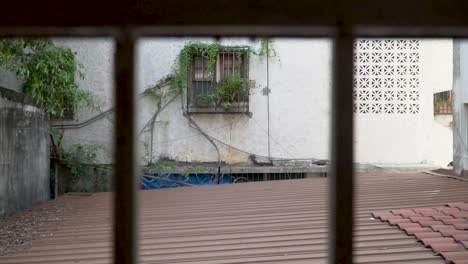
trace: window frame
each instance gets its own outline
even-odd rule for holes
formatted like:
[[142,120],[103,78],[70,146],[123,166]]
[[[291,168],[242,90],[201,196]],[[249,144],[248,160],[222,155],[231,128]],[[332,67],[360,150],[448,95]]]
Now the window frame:
[[214,36],[238,36],[313,37],[330,37],[335,40],[334,49],[332,108],[332,157],[330,181],[329,263],[352,263],[352,208],[353,186],[352,159],[353,155],[352,84],[352,39],[359,37],[453,37],[468,37],[468,6],[465,0],[452,0],[449,4],[444,0],[420,1],[394,0],[348,0],[326,1],[312,0],[305,2],[301,0],[290,0],[285,11],[283,3],[257,1],[253,6],[250,0],[240,0],[234,5],[216,0],[206,0],[204,6],[196,2],[174,0],[100,1],[85,1],[78,4],[72,1],[63,2],[49,1],[28,2],[28,6],[11,1],[4,3],[0,12],[0,35],[4,37],[44,36],[101,37],[111,37],[117,40],[115,59],[116,99],[115,163],[114,200],[114,246],[113,251],[114,263],[128,264],[137,262],[136,216],[134,212],[136,205],[136,179],[134,141],[134,54],[134,45],[137,37]]
[[[188,115],[189,114],[252,114],[249,112],[250,106],[250,91],[244,99],[241,99],[234,104],[233,108],[229,109],[223,109],[220,105],[206,106],[198,106],[194,103],[196,99],[195,98],[201,94],[194,92],[195,64],[195,57],[201,57],[209,60],[206,56],[197,52],[192,52],[192,64],[189,72],[186,96],[186,107]],[[215,65],[213,72],[212,80],[207,82],[211,82],[210,86],[206,89],[214,91],[213,86],[224,79],[224,55],[233,56],[233,72],[235,65],[235,53],[240,52],[243,58],[242,63],[239,68],[241,79],[249,81],[249,63],[250,65],[249,47],[237,46],[230,46],[228,47],[223,47],[223,49],[218,51]]]

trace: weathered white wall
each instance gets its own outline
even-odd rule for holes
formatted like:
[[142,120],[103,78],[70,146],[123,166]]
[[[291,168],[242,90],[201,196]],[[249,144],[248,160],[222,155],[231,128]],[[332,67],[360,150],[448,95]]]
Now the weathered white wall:
[[[312,40],[298,39],[277,39],[274,44],[280,58],[270,60],[270,100],[271,156],[285,158],[316,158],[325,159],[329,158],[331,67],[331,41],[323,39]],[[399,163],[403,164],[426,163],[444,165],[451,161],[452,139],[451,130],[434,122],[432,98],[433,92],[450,89],[452,84],[452,40],[421,40],[421,112],[416,115],[356,115],[356,161],[362,163]],[[261,93],[266,84],[266,66],[264,58],[252,57],[250,64],[250,79],[255,80],[257,86],[250,97],[251,118],[246,115],[193,115],[194,120],[211,136],[240,150],[218,143],[223,160],[232,163],[247,161],[248,154],[241,151],[267,156],[267,97]],[[182,114],[180,97],[178,98],[159,115],[154,141],[154,153],[185,161],[217,161],[217,156],[213,147],[197,130],[190,127],[188,121]],[[83,88],[92,90],[101,101],[103,111],[112,106],[112,59],[114,51],[113,41],[100,39],[82,39],[78,40],[59,40],[60,44],[70,47],[77,52],[77,57],[85,67],[87,78],[79,83]],[[138,87],[139,93],[171,72],[171,68],[179,51],[189,39],[144,39],[140,41],[137,72],[139,78]],[[67,131],[66,138],[69,143],[91,143],[100,142],[111,145],[112,139],[112,118],[106,118],[84,128]],[[139,128],[148,121],[155,109],[155,102],[150,97],[138,101]],[[224,39],[224,43],[242,43],[257,48],[259,43],[244,39]],[[92,111],[85,111],[80,114],[77,122],[82,122],[92,115]],[[144,157],[143,141],[149,142],[147,132],[139,138],[141,145],[140,151]],[[110,162],[110,155],[101,157],[104,162]],[[201,41],[214,41],[208,38]]]
[[[270,83],[271,153],[272,157],[291,158],[328,158],[329,124],[330,61],[330,40],[299,40],[276,40],[275,47],[280,59],[270,59]],[[248,161],[246,152],[267,156],[268,152],[267,133],[267,97],[261,93],[266,84],[266,61],[254,56],[250,62],[250,79],[255,80],[256,86],[250,97],[250,109],[252,117],[245,115],[192,115],[193,119],[211,136],[244,152],[219,144],[223,160],[232,163]],[[154,148],[159,153],[182,161],[217,161],[217,156],[214,147],[196,130],[190,127],[188,121],[182,114],[180,100],[176,100],[160,115]],[[164,40],[148,39],[140,43],[139,70],[141,83],[140,88],[149,86],[170,72],[170,67],[185,42],[179,39],[168,39]],[[149,99],[142,101],[141,111],[144,120],[148,120],[154,110],[153,102]],[[239,40],[229,39],[222,43],[242,43],[257,48],[258,43],[247,40]]]
[[[94,110],[94,107],[84,107],[77,117],[77,121],[66,121],[61,123],[68,124],[79,123],[89,119],[100,112],[107,110],[113,106],[113,82],[114,41],[107,39],[96,39],[91,38],[87,39],[76,39],[72,40],[66,39],[59,39],[55,41],[60,45],[71,48],[75,53],[77,60],[83,64],[83,70],[85,75],[85,79],[77,79],[80,86],[84,89],[90,90],[95,95],[94,98],[99,108]],[[100,158],[104,163],[111,163],[113,138],[113,116],[111,115],[80,129],[67,129],[65,135],[65,141],[68,145],[75,144],[102,144],[106,146],[106,152],[99,152]]]

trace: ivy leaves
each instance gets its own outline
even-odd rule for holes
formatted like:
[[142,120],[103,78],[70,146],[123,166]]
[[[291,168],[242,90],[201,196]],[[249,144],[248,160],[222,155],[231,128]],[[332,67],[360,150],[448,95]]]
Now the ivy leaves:
[[188,80],[191,68],[192,62],[193,54],[201,54],[202,56],[206,56],[209,60],[209,71],[213,72],[215,68],[217,59],[218,53],[223,47],[220,43],[211,43],[191,42],[186,44],[180,52],[177,58],[173,68],[173,75],[174,77],[171,84],[172,88],[180,92],[187,87]]
[[273,45],[274,43],[272,39],[270,38],[262,38],[260,41],[260,47],[257,53],[255,54],[261,57],[278,57],[278,55]]
[[0,65],[16,74],[19,79],[23,80],[22,88],[23,92],[35,98],[40,107],[53,116],[62,117],[66,111],[76,112],[85,103],[90,103],[92,98],[90,92],[80,89],[76,82],[75,76],[84,79],[83,66],[77,62],[73,53],[70,49],[56,46],[51,40],[43,39],[5,39],[0,41]]

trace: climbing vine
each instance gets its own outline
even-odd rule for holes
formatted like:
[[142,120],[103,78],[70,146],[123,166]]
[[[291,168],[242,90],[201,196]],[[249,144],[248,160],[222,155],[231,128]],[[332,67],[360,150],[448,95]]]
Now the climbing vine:
[[235,75],[228,75],[222,80],[216,83],[214,92],[208,94],[215,106],[221,105],[225,110],[229,109],[233,103],[241,101],[243,98],[247,98],[249,93],[250,88],[253,84],[252,82],[241,77],[241,76],[237,74]]
[[[163,78],[146,90],[150,94],[157,98],[161,98],[171,94],[181,94],[187,87],[192,66],[193,54],[200,54],[208,59],[209,72],[214,75],[218,54],[222,51],[227,51],[234,52],[237,63],[241,63],[243,52],[240,50],[246,50],[249,55],[254,55],[262,57],[279,57],[275,49],[273,40],[269,38],[262,38],[260,41],[260,48],[257,50],[252,49],[248,46],[236,46],[237,50],[231,51],[233,47],[215,43],[189,42],[182,48],[175,60],[173,65],[171,74]],[[161,90],[162,84],[166,84],[170,82],[170,91],[163,94]],[[234,75],[233,79],[237,79],[241,77]],[[217,87],[226,87],[221,84]]]
[[90,181],[97,176],[93,170],[93,164],[97,163],[97,157],[98,153],[105,152],[107,151],[106,147],[102,144],[74,144],[66,148],[64,147],[63,140],[63,130],[55,128],[51,128],[51,145],[52,143],[51,159],[53,162],[51,168],[52,180],[54,184],[54,194],[55,198],[59,194],[58,183],[59,170],[62,168],[66,169],[66,173],[69,177],[69,186],[67,191],[71,191],[88,192],[93,190],[85,189],[74,189],[82,179]]
[[[70,49],[55,45],[50,39],[1,39],[0,44],[0,66],[14,73],[22,82],[22,92],[34,98],[42,109],[53,117],[62,117],[67,113],[76,113],[84,104],[97,108],[91,93],[80,88],[77,83],[77,78],[84,79],[83,66],[76,60],[75,55]],[[63,131],[51,127],[50,135],[51,143],[52,176],[51,180],[55,188],[54,192],[55,198],[58,194],[58,174],[61,167],[67,169],[72,184],[82,178],[92,176],[88,165],[95,162],[97,153],[104,148],[101,144],[76,144],[66,148],[62,145]]]
[[212,43],[190,42],[183,47],[176,59],[173,69],[173,80],[171,84],[171,87],[176,90],[181,91],[187,87],[188,81],[189,76],[191,69],[193,54],[196,53],[202,54],[202,55],[207,57],[209,61],[209,71],[214,73],[218,53],[224,47],[218,43]]
[[78,111],[81,106],[86,103],[91,104],[92,100],[91,93],[82,89],[77,85],[75,76],[84,79],[83,67],[76,59],[71,49],[57,46],[50,39],[2,39],[0,42],[0,65],[16,74],[17,78],[23,80],[22,89],[24,93],[33,97],[41,108],[46,112],[55,117],[62,117],[67,111],[72,113]]
[[228,51],[233,52],[239,64],[242,58],[242,52],[241,50],[245,48],[250,54],[255,54],[255,52],[247,46],[236,46],[237,50],[230,50],[234,47],[224,45],[216,43],[188,42],[182,49],[178,55],[175,61],[173,68],[173,77],[171,85],[172,88],[179,91],[183,91],[183,89],[187,88],[188,80],[190,73],[192,65],[193,54],[199,54],[207,58],[209,62],[208,65],[208,71],[214,76],[218,54],[222,51]]
[[260,47],[256,54],[262,58],[268,57],[271,58],[279,58],[278,54],[274,47],[274,41],[270,38],[262,38],[260,41]]

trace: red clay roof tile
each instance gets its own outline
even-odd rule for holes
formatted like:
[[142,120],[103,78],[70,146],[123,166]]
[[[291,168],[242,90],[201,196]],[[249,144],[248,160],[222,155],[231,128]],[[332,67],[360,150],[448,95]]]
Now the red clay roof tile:
[[453,223],[452,225],[457,229],[462,230],[468,230],[468,223]]
[[468,241],[460,241],[461,244],[467,249],[468,249]]
[[455,264],[468,264],[468,260],[456,260],[458,261],[452,261],[448,263]]
[[[450,263],[462,263],[468,260],[468,211],[462,210],[468,207],[468,203],[460,202],[449,203],[448,206],[431,208],[396,209],[389,212],[399,215],[403,217],[389,220],[390,224],[399,226],[397,227],[409,235],[414,235],[416,239],[424,244],[424,246],[431,248],[435,253],[439,253]],[[415,214],[419,214],[424,216],[415,216]],[[385,215],[385,211],[380,213]]]
[[468,234],[456,234],[451,236],[453,237],[456,241],[468,241]]
[[407,218],[412,217],[420,217],[425,216],[424,214],[420,213],[405,213],[403,214],[402,215],[402,216]]
[[429,232],[414,233],[414,235],[418,241],[420,241],[424,238],[443,238],[443,236],[438,232],[433,232],[432,230]]
[[430,227],[436,225],[443,225],[443,222],[439,221],[431,220],[433,221],[419,221],[419,224],[423,227]]
[[385,221],[385,220],[387,217],[391,217],[395,215],[394,214],[390,212],[386,211],[380,211],[378,212],[373,212],[372,214],[374,218],[381,219]]
[[443,214],[439,214],[435,215],[432,215],[431,217],[436,220],[449,219],[454,219],[454,217],[452,216],[447,215]]
[[461,251],[465,251],[465,247],[462,245],[458,243],[453,242],[451,243],[447,243],[433,244],[429,244],[429,247],[433,249],[436,253],[441,252],[450,252]]
[[454,203],[448,203],[447,205],[450,207],[455,208],[459,208],[457,209],[468,211],[468,203],[462,202],[458,202]]
[[421,217],[409,217],[409,219],[413,222],[429,221],[433,221],[434,219],[431,217],[427,217],[423,216]]
[[468,212],[464,211],[460,211],[456,212],[451,212],[450,215],[456,218],[463,218],[468,219]]
[[438,238],[423,238],[420,240],[426,247],[431,244],[451,243],[455,242],[455,240],[453,238],[449,237],[440,237]]
[[389,218],[388,221],[391,225],[396,225],[400,223],[412,223],[411,220],[404,218]]
[[450,225],[454,223],[468,223],[468,221],[466,219],[460,218],[451,218],[449,219],[443,219],[439,220],[446,224]]
[[449,262],[455,263],[455,261],[463,261],[468,260],[468,251],[463,251],[465,252],[440,252],[439,255],[440,255],[446,260]]
[[416,209],[412,209],[417,213],[421,213],[433,215],[438,213],[438,211],[432,208],[414,208]]
[[448,229],[456,230],[454,226],[450,225],[440,224],[436,224],[438,225],[432,225],[430,226],[434,231],[438,231]]
[[412,217],[424,216],[422,214],[414,212],[413,210],[407,209],[401,209],[399,210],[392,210],[391,212],[396,215],[400,215],[407,218]]
[[428,232],[432,230],[429,228],[406,228],[404,231],[409,235],[414,235],[415,233]]
[[403,219],[403,217],[399,215],[394,215],[393,213],[390,213],[386,214],[381,214],[377,217],[379,218],[383,221],[388,221],[390,219]]
[[452,215],[452,213],[458,213],[461,211],[457,208],[441,207],[439,207],[435,209],[439,210],[438,211],[443,213],[447,215]]
[[421,228],[421,225],[417,223],[408,222],[406,223],[399,223],[397,224],[399,228],[404,230],[410,228]]
[[397,215],[408,214],[414,214],[415,212],[411,209],[399,209],[395,210],[391,210],[392,213]]
[[444,236],[448,236],[459,235],[468,234],[468,231],[459,230],[455,229],[448,228],[446,229],[440,229],[439,232]]

